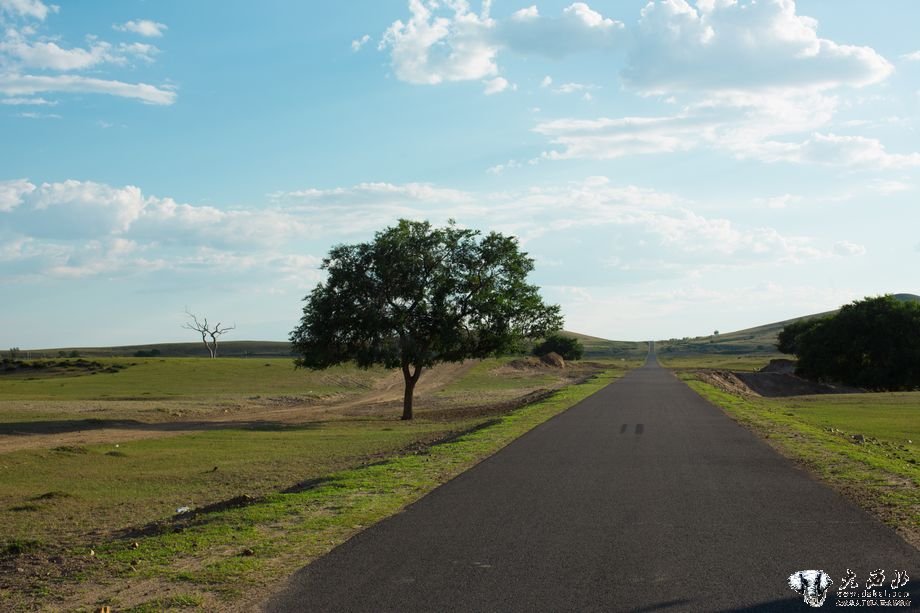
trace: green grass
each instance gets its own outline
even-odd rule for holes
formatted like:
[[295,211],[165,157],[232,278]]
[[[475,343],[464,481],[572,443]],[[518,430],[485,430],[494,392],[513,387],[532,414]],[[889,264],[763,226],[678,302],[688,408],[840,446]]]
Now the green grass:
[[757,371],[767,365],[771,359],[790,357],[777,353],[759,355],[729,355],[695,354],[680,355],[670,354],[660,354],[658,358],[663,367],[675,369],[710,369],[744,371]]
[[170,437],[106,444],[9,453],[0,455],[0,523],[6,539],[37,539],[49,542],[73,541],[94,530],[110,530],[170,517],[181,506],[199,507],[245,493],[256,496],[281,489],[301,480],[319,477],[341,469],[469,426],[470,422],[391,421],[369,420],[357,421],[312,422],[300,425],[264,423],[245,428],[237,426]]
[[274,358],[243,359],[229,358],[212,360],[196,358],[94,358],[104,364],[122,364],[128,367],[116,373],[103,373],[68,376],[26,378],[18,374],[14,376],[0,376],[0,400],[145,400],[206,399],[210,401],[256,395],[274,396],[287,395],[309,396],[351,392],[369,387],[388,373],[382,369],[361,370],[350,366],[341,366],[322,371],[294,370],[292,359]]
[[[896,529],[916,546],[920,541],[920,392],[903,393],[802,396],[778,399],[756,398],[741,398],[695,379],[691,373],[681,375],[694,390],[727,412],[730,416],[761,434],[779,451],[802,463],[828,483],[842,491],[862,506]],[[865,442],[857,443],[853,435],[863,435]]]
[[[563,389],[548,399],[491,419],[467,420],[459,423],[339,422],[299,429],[217,432],[128,444],[125,457],[104,456],[105,447],[89,447],[86,453],[67,451],[6,454],[0,462],[21,462],[0,469],[0,477],[17,491],[4,504],[26,499],[37,505],[93,504],[94,496],[113,497],[111,508],[131,515],[136,507],[153,504],[160,519],[171,517],[174,505],[187,504],[190,490],[239,492],[240,483],[249,484],[248,492],[263,493],[252,505],[182,519],[146,536],[140,534],[65,545],[62,552],[46,539],[42,546],[82,566],[81,573],[57,581],[36,577],[31,594],[9,601],[24,609],[57,597],[74,604],[100,602],[93,586],[107,584],[107,599],[138,610],[156,610],[170,598],[189,598],[209,609],[221,609],[227,602],[256,604],[261,590],[359,531],[392,514],[538,425],[598,390],[625,371],[610,370],[587,383]],[[459,427],[470,428],[470,433],[437,445],[405,448],[405,441],[425,439]],[[278,492],[286,474],[315,479],[315,487],[291,493]],[[156,587],[157,599],[146,601],[133,591],[139,582]],[[34,514],[31,536],[43,535],[41,514]],[[236,485],[228,488],[225,475],[235,475]],[[9,511],[1,521],[17,521]],[[177,601],[168,601],[169,607],[187,606]],[[219,467],[217,472],[207,472],[213,463]],[[286,465],[302,461],[296,470]],[[41,493],[64,492],[44,498]]]

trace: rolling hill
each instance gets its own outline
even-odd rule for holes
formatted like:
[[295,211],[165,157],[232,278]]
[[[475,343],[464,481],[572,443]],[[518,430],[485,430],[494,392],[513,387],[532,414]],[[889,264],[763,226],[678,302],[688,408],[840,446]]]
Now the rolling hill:
[[[831,315],[838,311],[835,310],[812,314],[732,332],[709,336],[659,341],[657,345],[660,352],[673,355],[693,354],[760,355],[769,355],[778,354],[776,343],[779,332],[787,325],[796,321]],[[920,296],[907,293],[894,294],[896,300],[920,302]]]
[[[22,351],[24,355],[34,357],[57,357],[62,354],[68,355],[74,352],[83,357],[127,357],[141,355],[156,357],[206,357],[208,353],[201,342],[184,342],[119,346],[115,347],[75,347],[34,349]],[[585,358],[634,358],[643,357],[648,349],[646,343],[614,341],[567,331],[563,333],[578,338],[585,348]],[[219,344],[218,351],[219,357],[287,357],[292,356],[289,342],[263,341],[224,341]]]

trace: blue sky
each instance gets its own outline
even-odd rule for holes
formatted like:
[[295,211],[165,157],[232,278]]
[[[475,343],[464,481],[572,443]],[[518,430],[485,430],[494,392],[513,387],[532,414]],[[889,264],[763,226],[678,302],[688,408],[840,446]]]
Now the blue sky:
[[403,216],[515,234],[537,263],[533,277],[547,300],[561,304],[570,330],[616,339],[665,338],[731,330],[827,309],[870,294],[919,291],[920,211],[918,207],[920,102],[920,4],[912,0],[865,1],[773,0],[544,1],[380,0],[361,2],[72,1],[0,0],[0,278],[4,287],[0,321],[0,347],[87,346],[195,339],[182,330],[185,309],[238,325],[229,338],[283,340],[299,319],[303,297],[321,278],[320,259],[336,243],[363,241]]

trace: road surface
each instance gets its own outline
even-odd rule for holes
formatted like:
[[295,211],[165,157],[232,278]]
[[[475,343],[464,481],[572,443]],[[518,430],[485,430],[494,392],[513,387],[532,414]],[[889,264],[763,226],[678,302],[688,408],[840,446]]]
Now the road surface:
[[786,583],[791,572],[810,569],[826,571],[834,582],[824,609],[834,608],[837,589],[850,568],[862,590],[871,570],[886,570],[886,589],[896,570],[906,570],[913,580],[898,591],[912,590],[915,606],[920,600],[920,553],[880,523],[788,461],[658,365],[653,355],[645,365],[541,426],[400,513],[367,530],[292,576],[283,590],[266,603],[266,611],[435,611],[812,611]]

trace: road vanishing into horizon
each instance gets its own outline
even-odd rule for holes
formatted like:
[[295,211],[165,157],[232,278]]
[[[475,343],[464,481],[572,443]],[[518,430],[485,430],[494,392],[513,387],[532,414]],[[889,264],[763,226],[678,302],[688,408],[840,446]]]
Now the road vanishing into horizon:
[[283,590],[266,603],[265,611],[433,612],[456,611],[813,611],[787,584],[788,575],[801,570],[824,570],[834,581],[824,608],[835,608],[836,593],[848,569],[853,570],[861,591],[871,570],[885,569],[886,589],[896,570],[907,570],[912,580],[898,591],[912,591],[914,607],[920,600],[920,553],[887,527],[774,451],[763,441],[692,391],[650,354],[646,364],[530,432],[398,514],[362,532],[292,576]]

